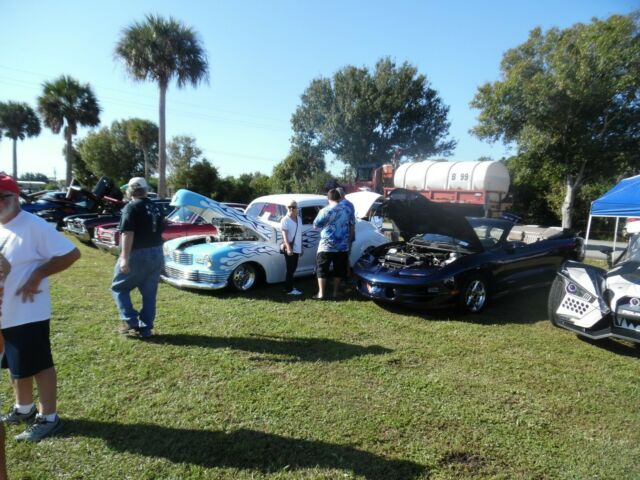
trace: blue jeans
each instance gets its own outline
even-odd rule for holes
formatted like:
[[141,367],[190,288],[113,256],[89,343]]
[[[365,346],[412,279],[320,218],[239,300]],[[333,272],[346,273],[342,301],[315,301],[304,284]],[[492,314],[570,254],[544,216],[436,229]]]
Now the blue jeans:
[[[151,334],[156,313],[156,300],[159,278],[163,265],[163,257],[162,246],[132,250],[129,257],[130,273],[123,273],[119,266],[119,258],[116,263],[111,288],[112,294],[119,311],[120,319],[128,324],[130,328],[138,329],[143,336]],[[139,312],[133,308],[130,293],[136,287],[142,296],[142,307]]]

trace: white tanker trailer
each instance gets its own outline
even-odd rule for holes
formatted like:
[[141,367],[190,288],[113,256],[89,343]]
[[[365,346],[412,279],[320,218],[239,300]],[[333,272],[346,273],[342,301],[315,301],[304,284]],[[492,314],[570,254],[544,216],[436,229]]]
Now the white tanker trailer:
[[374,172],[373,183],[374,190],[383,191],[385,196],[395,188],[403,188],[418,191],[429,200],[440,202],[474,206],[476,212],[481,211],[485,216],[494,217],[499,216],[512,205],[508,193],[510,185],[510,175],[503,163],[499,161],[428,161],[402,163],[394,170],[392,165],[385,165]]

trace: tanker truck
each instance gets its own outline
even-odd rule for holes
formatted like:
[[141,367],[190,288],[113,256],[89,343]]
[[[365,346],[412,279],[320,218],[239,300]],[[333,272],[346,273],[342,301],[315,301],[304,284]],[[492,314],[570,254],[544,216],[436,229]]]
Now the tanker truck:
[[427,161],[403,163],[394,168],[393,164],[386,164],[381,167],[374,169],[368,181],[356,181],[351,190],[370,189],[386,196],[395,188],[402,188],[418,191],[428,199],[432,201],[459,205],[467,215],[498,217],[512,206],[512,202],[509,194],[510,180],[509,172],[501,161]]

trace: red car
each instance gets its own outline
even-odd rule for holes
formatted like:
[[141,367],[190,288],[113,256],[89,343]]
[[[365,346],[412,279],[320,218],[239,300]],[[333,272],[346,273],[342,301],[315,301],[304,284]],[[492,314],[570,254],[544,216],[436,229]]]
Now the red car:
[[[167,222],[164,230],[162,236],[165,241],[176,238],[202,234],[216,234],[218,230],[211,224],[206,222],[200,217],[188,209],[182,207],[175,210],[167,216]],[[97,247],[114,255],[119,255],[120,251],[120,233],[118,230],[118,223],[111,223],[98,226],[95,228],[92,243]]]

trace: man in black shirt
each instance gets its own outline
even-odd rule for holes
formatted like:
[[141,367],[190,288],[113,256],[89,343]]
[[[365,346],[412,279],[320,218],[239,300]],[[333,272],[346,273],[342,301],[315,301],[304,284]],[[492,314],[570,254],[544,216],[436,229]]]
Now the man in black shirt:
[[[143,338],[151,338],[156,311],[156,298],[160,274],[163,266],[162,235],[164,220],[160,209],[147,198],[149,186],[143,177],[134,177],[128,182],[127,195],[132,199],[123,209],[119,227],[121,252],[115,266],[111,290],[123,323],[119,331],[124,334],[134,335]],[[135,287],[140,291],[142,298],[142,307],[138,312],[132,305],[130,293]]]

